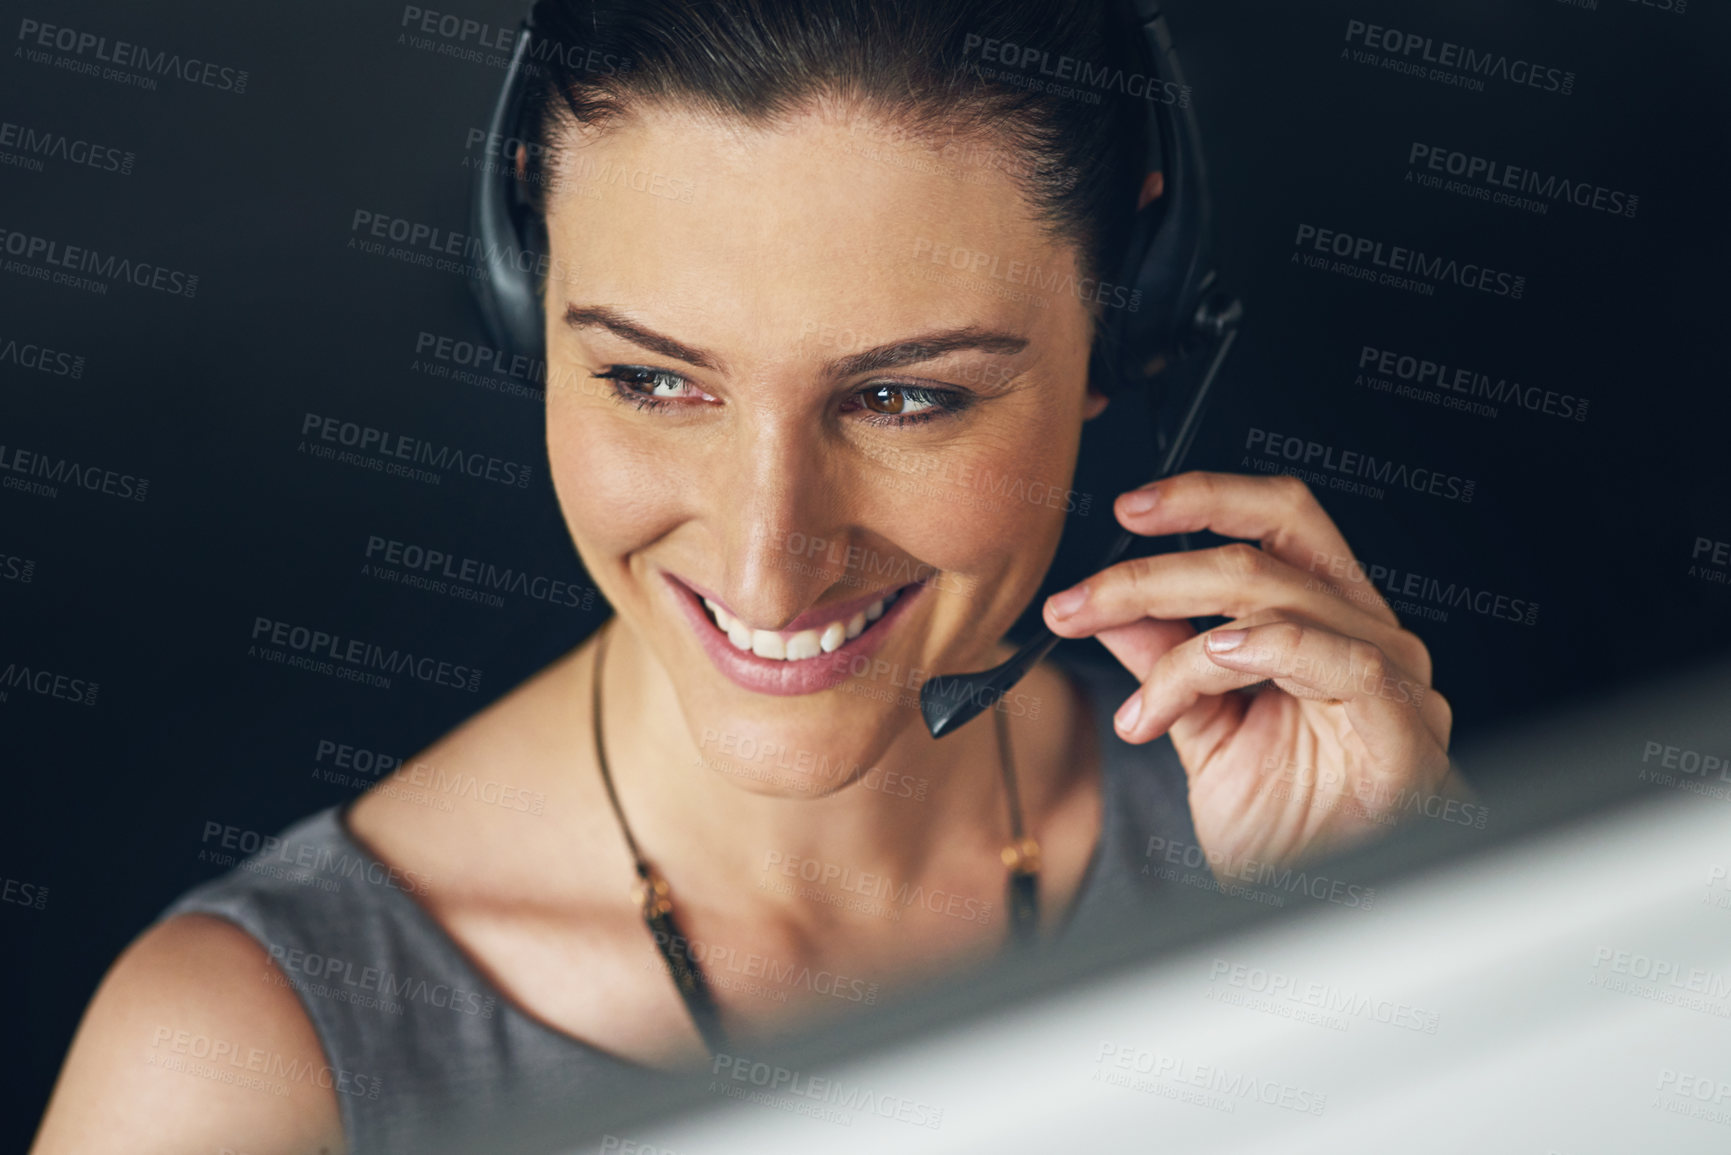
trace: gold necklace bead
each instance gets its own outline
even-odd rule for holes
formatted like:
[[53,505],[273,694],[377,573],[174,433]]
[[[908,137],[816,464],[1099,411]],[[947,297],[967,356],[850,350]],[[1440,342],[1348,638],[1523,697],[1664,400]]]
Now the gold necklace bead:
[[1036,873],[1040,870],[1040,849],[1036,840],[1030,836],[1011,843],[1002,849],[1001,858],[1007,868],[1014,872],[1027,874]]
[[631,896],[633,903],[643,909],[646,916],[654,916],[671,911],[670,888],[666,881],[651,867],[647,881],[640,879],[634,883],[631,889]]

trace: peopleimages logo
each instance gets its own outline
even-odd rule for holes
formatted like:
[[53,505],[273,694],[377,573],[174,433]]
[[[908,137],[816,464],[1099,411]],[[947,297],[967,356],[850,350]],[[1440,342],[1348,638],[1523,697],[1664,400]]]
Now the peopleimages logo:
[[[1223,893],[1275,906],[1284,906],[1285,895],[1271,893],[1282,890],[1288,895],[1302,895],[1348,907],[1369,910],[1374,908],[1376,889],[1286,865],[1247,857],[1239,858],[1218,850],[1205,850],[1198,844],[1170,840],[1156,834],[1148,839],[1142,874],[1173,880],[1178,876],[1165,868],[1201,869],[1206,863],[1209,872],[1197,880]],[[1246,893],[1245,888],[1232,886],[1228,880],[1240,881],[1262,889],[1262,893]],[[1163,874],[1149,868],[1158,863]]]
[[[377,1101],[383,1086],[380,1078],[291,1058],[232,1040],[220,1039],[160,1025],[153,1034],[152,1051],[146,1057],[146,1065],[157,1069],[173,1071],[237,1087],[262,1091],[281,1097],[289,1093],[288,1082],[311,1085]],[[218,1149],[218,1155],[245,1155],[225,1146]],[[166,1045],[167,1055],[155,1050]],[[285,1080],[273,1084],[266,1079]]]
[[[58,496],[58,485],[71,485],[121,499],[143,502],[148,494],[148,479],[95,465],[82,465],[72,459],[7,445],[0,443],[0,472],[7,475],[0,483],[4,488],[24,491],[51,498]],[[43,480],[23,480],[36,477]]]
[[[1728,1013],[1723,1001],[1731,998],[1731,973],[1708,970],[1702,967],[1687,967],[1675,960],[1659,959],[1636,952],[1615,949],[1609,946],[1600,946],[1594,949],[1592,964],[1595,972],[1593,985],[1624,989],[1626,985],[1606,982],[1606,973],[1646,980],[1655,987],[1662,984],[1674,989],[1706,997],[1700,1000],[1685,999],[1663,990],[1626,991],[1666,1002],[1676,1002],[1694,1009],[1710,1009],[1712,1013],[1724,1017]],[[1598,971],[1603,965],[1605,972]]]
[[1410,468],[1404,463],[1355,450],[1346,450],[1302,438],[1249,427],[1244,448],[1299,464],[1302,468],[1323,470],[1340,475],[1468,503],[1473,499],[1476,481],[1426,468]]
[[[1359,383],[1376,389],[1388,384],[1387,391],[1457,409],[1495,417],[1498,410],[1483,403],[1511,404],[1527,410],[1581,422],[1586,419],[1589,401],[1573,394],[1527,386],[1507,378],[1492,379],[1487,373],[1363,344],[1358,359]],[[1399,388],[1392,386],[1391,378],[1405,384]],[[1375,374],[1383,374],[1384,380],[1377,380]],[[1483,399],[1471,402],[1462,398]]]
[[1198,1105],[1213,1106],[1231,1112],[1239,1101],[1251,1099],[1265,1105],[1313,1115],[1323,1115],[1328,1096],[1315,1090],[1229,1070],[1218,1065],[1152,1051],[1126,1044],[1102,1042],[1096,1060],[1097,1068],[1091,1079],[1143,1091],[1154,1091],[1148,1080],[1135,1080],[1122,1073],[1134,1072],[1150,1076],[1153,1083],[1168,1081],[1205,1089],[1223,1096],[1223,1101],[1211,1104],[1205,1096],[1198,1100]]
[[547,366],[545,360],[474,341],[437,334],[422,330],[417,332],[414,348],[416,355],[484,373],[499,374],[538,386],[546,380]]
[[[1295,237],[1292,261],[1400,288],[1415,288],[1427,295],[1434,293],[1433,285],[1446,283],[1512,299],[1523,297],[1526,278],[1476,263],[1430,255],[1418,250],[1308,224],[1300,223]],[[1342,258],[1330,265],[1324,260],[1299,256],[1305,249]]]
[[[1388,595],[1392,607],[1402,612],[1441,621],[1447,621],[1446,608],[1466,609],[1481,616],[1532,626],[1537,624],[1539,605],[1535,601],[1513,597],[1463,583],[1449,582],[1391,566],[1364,563],[1355,558],[1331,555],[1325,551],[1313,551],[1310,573],[1326,572],[1330,578],[1368,583]],[[1349,600],[1361,600],[1348,591]]]
[[[532,473],[531,466],[417,438],[327,416],[309,412],[304,414],[301,434],[315,442],[322,441],[377,455],[372,461],[380,461],[378,468],[384,468],[386,457],[398,469],[412,469],[406,462],[484,479],[502,485],[526,488]],[[299,446],[300,452],[309,452],[308,440],[303,439]],[[366,458],[354,462],[373,467]]]
[[[865,1084],[850,1084],[839,1079],[812,1075],[736,1055],[718,1053],[713,1057],[711,1090],[729,1092],[744,1089],[728,1087],[723,1079],[760,1088],[769,1096],[764,1102],[780,1106],[781,1096],[872,1115],[934,1130],[941,1129],[944,1108],[877,1090]],[[802,1115],[813,1115],[807,1104],[788,1102],[786,1109]],[[842,1115],[838,1121],[851,1122],[851,1116]]]
[[766,852],[763,870],[765,874],[775,871],[787,877],[907,908],[918,906],[930,912],[983,924],[992,921],[994,903],[969,896],[934,888],[928,892],[924,886],[903,881],[899,886],[887,875],[858,871],[853,867],[771,850]]
[[1009,284],[1030,286],[1037,291],[1069,294],[1084,302],[1091,302],[1132,312],[1139,311],[1142,291],[1092,277],[1077,278],[1073,271],[1048,271],[1042,266],[1017,260],[1003,262],[1000,254],[942,243],[922,236],[915,239],[913,257],[916,262],[927,261],[978,277],[982,276]]
[[0,337],[0,363],[10,363],[20,368],[57,376],[69,377],[76,380],[82,377],[86,358],[82,355],[56,350],[37,343],[21,342],[15,338]]
[[98,682],[16,662],[8,662],[0,671],[0,701],[5,701],[10,691],[26,692],[85,706],[93,706],[97,703],[100,686]]
[[[761,979],[778,987],[802,988],[811,993],[866,1005],[876,1005],[880,984],[822,969],[815,971],[808,965],[790,963],[753,951],[741,954],[736,947],[700,941],[657,929],[651,936],[663,952],[663,958],[646,962],[645,969],[671,970],[669,956],[674,959],[685,958],[700,964],[706,984],[726,990],[741,990],[785,1004],[788,990],[773,990],[763,985],[739,980]],[[728,975],[738,976],[738,980],[730,981]]]
[[[351,216],[351,235],[347,245],[369,255],[382,256],[423,267],[473,278],[483,276],[488,267],[501,263],[545,281],[573,282],[574,272],[567,263],[548,254],[508,244],[487,244],[479,237],[435,225],[357,207]],[[384,241],[394,242],[398,247],[386,249]]]
[[1211,962],[1209,998],[1216,998],[1220,988],[1233,988],[1269,998],[1316,1008],[1326,1013],[1369,1019],[1382,1024],[1431,1035],[1436,1034],[1440,1023],[1440,1012],[1371,994],[1355,988],[1341,988],[1332,983],[1302,980],[1293,975],[1216,957]]
[[[398,43],[451,58],[498,67],[508,67],[521,33],[518,25],[503,26],[417,6],[405,4],[399,24]],[[631,59],[574,44],[566,44],[545,35],[535,35],[528,43],[524,68],[527,75],[540,75],[540,66],[556,61],[564,70],[609,75],[630,70]]]
[[[559,606],[589,611],[593,606],[597,591],[586,585],[501,566],[435,548],[370,534],[367,538],[362,569],[363,576],[382,576],[384,566],[405,572],[384,578],[414,585],[407,575],[424,580],[430,590],[498,606],[504,604],[498,593],[508,593]],[[451,591],[474,589],[471,595]]]
[[[964,37],[963,56],[972,56],[977,52],[981,61],[993,63],[1054,81],[1112,92],[1153,103],[1188,108],[1191,103],[1191,87],[1102,64],[1098,65],[1062,54],[1055,57],[1049,50],[969,33]],[[1047,85],[1042,89],[1068,95],[1063,89]],[[1089,103],[1100,103],[1097,93],[1078,94],[1092,97]],[[1007,81],[1012,78],[997,72],[993,78]],[[1041,90],[1042,86],[1023,85]]]
[[[415,894],[427,894],[432,879],[429,874],[390,866],[376,859],[368,859],[304,841],[285,842],[282,836],[206,819],[201,836],[198,860],[222,866],[239,865],[256,873],[274,873],[278,864],[293,870],[304,870],[356,880]],[[333,884],[320,887],[329,891],[341,890],[341,883],[326,879]],[[237,862],[237,855],[247,856],[244,862]]]
[[[1548,202],[1564,201],[1579,207],[1632,218],[1636,215],[1639,196],[1552,174],[1544,176],[1534,170],[1414,140],[1409,151],[1407,181],[1417,183],[1540,213],[1548,212]],[[1440,174],[1445,175],[1462,179],[1444,183]]]
[[1573,92],[1575,73],[1494,52],[1482,51],[1446,40],[1439,42],[1430,36],[1402,31],[1350,18],[1346,24],[1345,41],[1388,56],[1379,63],[1392,70],[1454,83],[1477,80],[1477,84],[1460,85],[1482,90],[1484,79],[1496,79],[1566,96]]
[[1629,4],[1637,5],[1643,8],[1669,13],[1676,16],[1681,16],[1685,14],[1688,4],[1688,0],[1628,0]]
[[241,95],[245,92],[249,75],[247,71],[160,50],[154,51],[144,46],[121,40],[110,42],[107,37],[25,18],[20,21],[17,39],[25,44],[32,63],[55,63],[37,56],[47,56],[42,50],[52,50],[125,69],[132,69],[150,76],[173,77],[189,83]]
[[0,876],[0,901],[38,910],[44,909],[49,892],[48,887],[7,877]]
[[[19,260],[6,262],[6,271],[106,294],[108,282],[124,282],[172,295],[194,298],[199,282],[198,275],[110,253],[106,256],[95,250],[0,227],[0,251]],[[50,268],[36,268],[34,262]]]
[[270,957],[282,970],[316,983],[313,993],[328,995],[360,1005],[370,1005],[366,999],[353,997],[370,993],[380,1001],[401,1000],[417,1002],[439,1009],[486,1019],[492,1018],[497,1004],[497,997],[443,983],[401,974],[384,965],[371,965],[308,951],[278,943],[271,943],[268,948]]
[[355,675],[349,679],[377,684],[379,680],[389,689],[389,679],[370,672],[382,671],[386,674],[404,674],[422,682],[475,692],[479,687],[481,670],[368,642],[257,615],[252,628],[249,656],[270,658],[268,646],[291,653],[302,660],[291,664],[302,665],[309,661],[319,666],[329,665],[326,659],[352,671]]
[[544,402],[547,367],[544,360],[511,352],[471,340],[420,331],[416,336],[410,370],[434,379],[469,385],[501,396],[536,405]]
[[127,175],[131,173],[135,159],[134,153],[50,130],[41,130],[9,121],[0,121],[0,149],[19,150],[15,153],[0,151],[0,162],[41,172],[43,158],[64,161],[77,165]]

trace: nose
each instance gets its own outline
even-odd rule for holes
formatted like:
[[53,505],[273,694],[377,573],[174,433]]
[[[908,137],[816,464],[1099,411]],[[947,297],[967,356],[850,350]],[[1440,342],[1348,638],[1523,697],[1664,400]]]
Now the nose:
[[754,629],[780,630],[815,603],[836,578],[835,569],[809,557],[804,543],[845,537],[845,482],[842,456],[815,431],[813,424],[790,413],[762,419],[741,419],[738,431],[717,449],[715,476],[709,483],[708,516],[713,520],[722,552],[719,591],[734,615]]

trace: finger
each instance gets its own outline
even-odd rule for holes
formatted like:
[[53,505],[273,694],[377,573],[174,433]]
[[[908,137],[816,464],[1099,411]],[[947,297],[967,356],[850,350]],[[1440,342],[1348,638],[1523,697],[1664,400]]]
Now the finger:
[[1140,690],[1124,703],[1115,718],[1119,735],[1132,744],[1148,741],[1176,727],[1203,699],[1268,681],[1295,697],[1341,703],[1355,731],[1375,738],[1367,741],[1367,752],[1396,764],[1412,749],[1410,735],[1420,731],[1431,744],[1446,743],[1449,723],[1448,705],[1432,689],[1405,673],[1373,644],[1288,620],[1245,627],[1210,631],[1174,648],[1160,659]]
[[1148,537],[1208,531],[1224,536],[1258,542],[1265,550],[1294,567],[1338,587],[1373,615],[1398,626],[1398,620],[1353,554],[1340,532],[1304,481],[1285,475],[1263,476],[1195,471],[1174,476],[1119,496],[1114,512],[1125,528]]
[[1158,660],[1169,650],[1195,636],[1196,630],[1186,621],[1161,621],[1145,618],[1140,621],[1099,631],[1094,636],[1139,682],[1145,679]]
[[1173,647],[1156,661],[1138,690],[1128,697],[1114,715],[1115,731],[1128,743],[1141,744],[1165,734],[1206,698],[1219,697],[1269,680],[1265,674],[1233,670],[1213,662],[1207,657],[1204,647],[1208,633],[1203,633]]
[[1374,760],[1383,765],[1406,765],[1446,743],[1450,720],[1447,704],[1429,687],[1373,643],[1315,626],[1291,622],[1273,622],[1248,628],[1212,631],[1201,647],[1210,661],[1241,676],[1262,676],[1293,696],[1341,703],[1357,737]]
[[1218,548],[1136,558],[1116,564],[1048,600],[1043,612],[1047,625],[1062,637],[1082,637],[1149,618],[1171,620],[1218,615],[1239,619],[1269,615],[1306,620],[1350,636],[1366,638],[1383,647],[1423,680],[1430,677],[1430,656],[1420,639],[1346,596],[1334,585],[1305,574],[1270,553],[1242,541]]

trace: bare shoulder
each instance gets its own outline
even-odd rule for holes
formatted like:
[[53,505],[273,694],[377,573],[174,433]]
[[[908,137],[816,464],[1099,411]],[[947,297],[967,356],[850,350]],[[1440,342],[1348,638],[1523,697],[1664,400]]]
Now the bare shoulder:
[[274,966],[263,947],[238,926],[204,915],[181,915],[150,928],[122,953],[101,983],[78,1028],[32,1150],[33,1155],[125,1153],[147,1155],[231,1149],[255,1155],[337,1155],[345,1150],[335,1085],[316,1034],[295,993],[285,984],[263,981]]
[[428,883],[413,898],[505,1002],[552,1029],[613,1054],[655,1066],[695,1039],[688,1016],[656,958],[628,889],[633,867],[591,759],[590,670],[587,644],[577,648],[435,742],[356,802],[347,815],[347,828],[364,849],[396,868],[414,872]]
[[432,882],[425,902],[439,913],[455,913],[451,908],[479,898],[493,901],[527,880],[517,868],[532,866],[535,879],[551,853],[556,861],[587,843],[569,825],[550,821],[550,815],[566,819],[589,810],[588,780],[580,772],[589,729],[586,645],[580,646],[471,717],[401,766],[354,804],[347,816],[348,829],[368,848],[393,864],[423,872]]

